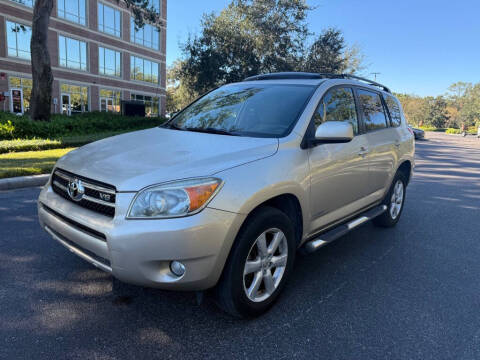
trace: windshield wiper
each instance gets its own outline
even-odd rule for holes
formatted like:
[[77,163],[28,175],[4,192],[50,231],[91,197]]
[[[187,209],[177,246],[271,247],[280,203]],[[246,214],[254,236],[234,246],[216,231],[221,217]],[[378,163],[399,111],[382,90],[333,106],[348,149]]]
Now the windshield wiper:
[[184,130],[196,132],[208,133],[224,135],[233,136],[240,136],[239,134],[227,131],[227,130],[220,129],[208,127],[206,128],[187,127],[182,130]]
[[185,131],[186,129],[179,127],[173,123],[168,123],[164,125],[162,125],[163,128],[172,129],[176,130]]

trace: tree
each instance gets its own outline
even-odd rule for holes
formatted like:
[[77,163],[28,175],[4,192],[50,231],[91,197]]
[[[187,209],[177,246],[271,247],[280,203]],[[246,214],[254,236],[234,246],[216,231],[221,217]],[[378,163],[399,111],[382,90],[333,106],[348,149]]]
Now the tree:
[[363,56],[360,53],[359,47],[355,46],[348,48],[342,33],[339,29],[330,28],[325,30],[320,34],[309,48],[307,54],[305,62],[301,69],[304,71],[322,73],[354,73],[362,69]]
[[348,49],[340,31],[333,29],[326,30],[316,38],[311,47],[307,47],[308,39],[313,35],[309,32],[306,20],[310,9],[305,0],[234,0],[217,15],[213,14],[204,15],[201,24],[202,29],[200,34],[190,37],[182,47],[184,58],[177,79],[192,93],[203,93],[223,84],[242,80],[246,77],[257,74],[281,71],[318,71],[322,69],[330,71],[343,71],[350,68],[354,71],[359,68],[362,62],[358,50],[354,48]]
[[[51,66],[50,55],[48,49],[48,27],[54,0],[36,0],[33,12],[31,45],[30,43],[31,53],[32,79],[31,110],[31,116],[33,120],[40,120],[49,121],[51,113],[51,104],[53,76]],[[142,28],[146,22],[152,23],[158,27],[162,26],[161,19],[157,11],[149,4],[149,0],[115,0],[119,3],[123,3],[127,8],[132,9],[136,29]]]
[[430,102],[431,104],[430,110],[428,118],[430,123],[433,127],[440,128],[444,128],[449,118],[447,111],[447,102],[443,96],[439,96],[435,98],[431,98]]
[[179,76],[178,74],[183,64],[181,60],[176,60],[167,70],[167,78],[166,101],[166,109],[167,113],[172,113],[177,112],[186,106],[195,99],[199,95],[196,93],[192,93],[189,88],[186,87],[183,82],[177,80]]

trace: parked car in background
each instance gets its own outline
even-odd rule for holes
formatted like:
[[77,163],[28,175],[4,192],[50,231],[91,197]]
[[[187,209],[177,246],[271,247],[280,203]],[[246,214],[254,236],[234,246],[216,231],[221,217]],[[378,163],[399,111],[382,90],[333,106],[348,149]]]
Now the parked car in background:
[[38,210],[41,225],[54,239],[85,260],[125,282],[162,289],[199,291],[214,288],[219,305],[232,315],[246,317],[261,315],[274,303],[292,272],[297,249],[314,252],[371,219],[379,226],[392,227],[398,222],[402,213],[406,191],[414,166],[414,139],[408,128],[399,102],[386,87],[370,80],[347,75],[296,73],[277,73],[251,77],[241,82],[223,86],[207,94],[180,112],[162,127],[111,137],[72,151],[58,161],[50,179],[39,195]]
[[415,128],[409,125],[408,125],[411,130],[413,133],[415,140],[422,139],[425,137],[425,132],[421,129]]

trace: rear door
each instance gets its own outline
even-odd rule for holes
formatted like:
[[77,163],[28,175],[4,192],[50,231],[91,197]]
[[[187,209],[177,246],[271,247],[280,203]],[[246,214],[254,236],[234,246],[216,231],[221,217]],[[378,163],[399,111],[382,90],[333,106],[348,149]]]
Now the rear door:
[[367,157],[369,161],[369,176],[367,188],[370,198],[375,201],[383,197],[390,184],[391,177],[398,157],[397,145],[399,144],[399,137],[395,128],[390,126],[390,121],[382,99],[381,93],[369,89],[361,88],[356,88],[356,93],[360,107],[363,125],[368,148],[368,152]]

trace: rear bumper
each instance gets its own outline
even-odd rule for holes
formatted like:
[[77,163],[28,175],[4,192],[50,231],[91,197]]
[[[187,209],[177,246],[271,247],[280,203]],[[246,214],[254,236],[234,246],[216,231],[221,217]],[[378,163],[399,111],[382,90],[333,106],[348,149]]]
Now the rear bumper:
[[[183,218],[154,220],[125,220],[125,213],[135,193],[117,193],[116,216],[112,218],[95,213],[60,197],[47,185],[41,192],[38,203],[38,213],[41,226],[56,240],[77,255],[101,269],[110,273],[121,281],[144,286],[180,290],[202,290],[214,286],[219,279],[232,244],[245,216],[229,212],[208,208],[195,215]],[[179,277],[171,272],[169,263],[174,260],[182,262],[186,268],[185,274]]]

